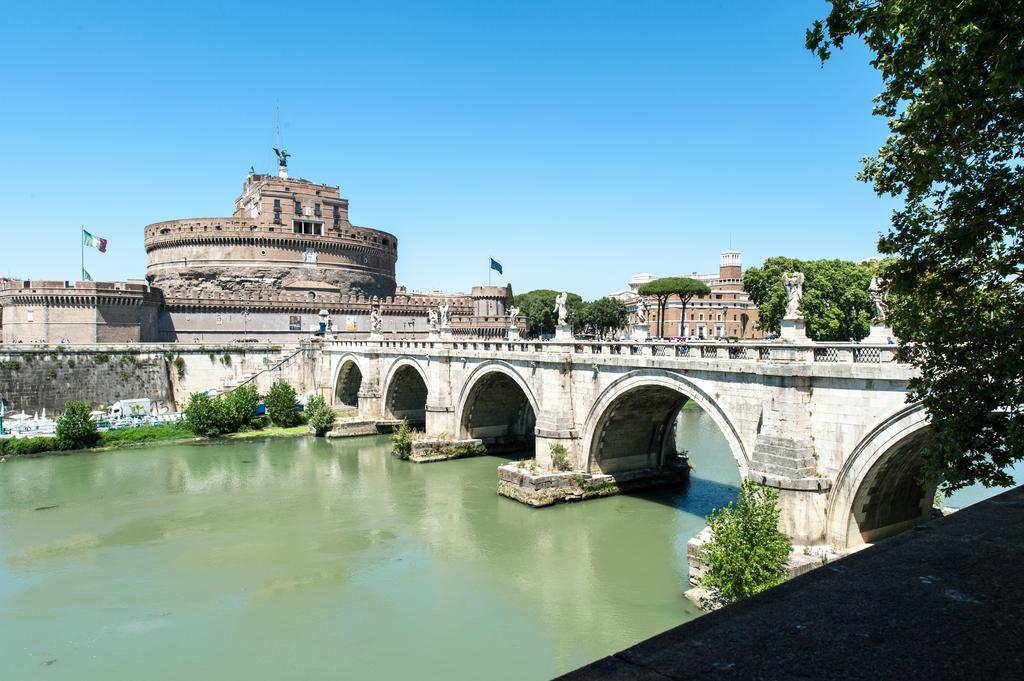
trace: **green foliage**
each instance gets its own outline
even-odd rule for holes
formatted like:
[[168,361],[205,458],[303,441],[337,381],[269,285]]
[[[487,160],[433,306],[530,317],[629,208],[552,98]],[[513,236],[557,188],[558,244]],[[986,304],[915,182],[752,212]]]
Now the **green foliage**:
[[29,352],[23,352],[22,355],[22,359],[27,363],[25,364],[31,363],[34,358],[33,354]]
[[82,401],[71,401],[66,404],[64,412],[56,421],[55,440],[58,449],[63,450],[81,449],[94,446],[99,439],[96,424],[90,417],[90,406]]
[[215,364],[217,360],[217,355],[213,352],[208,352],[208,357],[211,363]]
[[21,365],[19,361],[12,358],[11,360],[0,362],[0,368],[14,371],[19,369]]
[[49,380],[55,380],[57,377],[57,372],[53,369],[49,370],[47,376]]
[[513,290],[511,283],[507,283],[506,288],[506,309],[512,305],[514,301],[514,297]]
[[72,370],[76,365],[76,361],[73,359],[68,359],[66,363],[67,363],[67,367]]
[[840,341],[859,340],[868,335],[874,310],[868,291],[871,279],[879,267],[877,261],[854,262],[839,260],[804,261],[783,257],[767,258],[762,267],[750,267],[744,273],[743,286],[752,301],[759,306],[761,328],[770,332],[779,333],[788,299],[782,280],[784,273],[799,271],[805,275],[804,292],[801,310],[807,321],[807,332],[810,338],[821,341]]
[[193,393],[190,397],[189,401],[184,410],[185,420],[185,426],[198,437],[215,437],[227,432],[232,432],[232,425],[233,417],[225,400],[209,396],[205,393]]
[[231,427],[231,432],[250,427],[257,417],[256,410],[260,400],[257,388],[251,385],[246,385],[237,388],[223,398],[226,403],[226,407],[230,414],[229,419]]
[[626,326],[628,319],[628,312],[624,303],[617,299],[603,297],[592,302],[584,304],[579,314],[577,323],[580,327],[588,330],[599,337],[603,337],[608,333]]
[[874,56],[872,63],[882,77],[883,89],[874,101],[874,113],[886,119],[890,132],[876,155],[866,158],[859,179],[871,183],[878,195],[899,197],[890,230],[879,241],[880,252],[897,256],[883,271],[890,294],[887,321],[904,343],[901,355],[920,370],[909,386],[909,400],[922,402],[929,412],[934,440],[928,459],[929,475],[956,489],[979,481],[987,485],[1013,484],[1004,468],[1024,457],[1024,276],[1024,166],[1021,162],[1024,145],[1024,59],[1024,3],[965,0],[882,0],[870,3],[853,0],[834,0],[826,21],[816,21],[807,34],[807,47],[825,61],[849,39],[861,38]]
[[406,460],[411,456],[413,442],[412,437],[411,430],[406,419],[404,419],[395,430],[392,437],[393,448],[391,453],[401,459]]
[[221,363],[225,366],[230,366],[232,362],[232,358],[230,354],[224,353],[220,359]]
[[308,423],[315,433],[319,436],[323,435],[333,427],[336,417],[335,411],[326,402],[320,395],[314,395],[307,400],[306,408],[306,412],[308,419]]
[[707,518],[713,537],[704,547],[708,569],[701,582],[704,587],[717,589],[726,600],[732,601],[761,592],[785,580],[785,565],[792,547],[788,538],[778,530],[779,513],[778,492],[749,480],[743,480],[740,495],[735,505],[731,502],[724,508],[712,512]]
[[101,433],[99,439],[99,445],[105,447],[113,447],[159,441],[187,439],[193,436],[193,432],[182,423],[174,423],[109,430]]
[[[549,335],[554,333],[557,322],[557,315],[555,311],[555,300],[559,292],[551,290],[540,289],[517,295],[514,299],[515,305],[521,308],[520,315],[526,317],[529,321],[531,335]],[[571,318],[577,316],[583,307],[583,299],[577,294],[568,292],[567,303]]]
[[179,380],[184,379],[186,374],[186,363],[183,357],[179,356],[174,359],[174,365],[176,370],[177,376]]
[[302,418],[299,414],[295,390],[286,382],[278,380],[272,385],[266,397],[265,402],[268,416],[274,425],[282,427],[289,427],[301,423]]
[[685,319],[685,310],[692,297],[710,294],[710,288],[703,282],[687,277],[664,277],[647,282],[639,287],[638,293],[643,296],[652,296],[657,300],[658,320],[658,336],[664,337],[664,324],[665,310],[668,300],[673,296],[678,297],[682,304],[682,314]]
[[106,352],[100,352],[95,355],[95,360],[97,363],[104,364],[108,362],[110,358]]
[[552,461],[552,467],[558,471],[569,471],[571,468],[571,463],[569,458],[567,449],[560,443],[551,445],[550,450]]
[[34,437],[32,438],[12,438],[0,439],[0,455],[11,456],[20,456],[58,450],[55,437]]

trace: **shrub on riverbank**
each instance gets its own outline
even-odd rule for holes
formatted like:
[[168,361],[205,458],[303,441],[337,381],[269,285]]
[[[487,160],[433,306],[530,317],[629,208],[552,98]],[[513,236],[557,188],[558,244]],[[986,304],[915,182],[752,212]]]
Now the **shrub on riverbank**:
[[785,565],[791,550],[791,542],[778,528],[780,514],[777,491],[749,480],[743,480],[740,495],[735,505],[731,502],[724,508],[712,512],[707,518],[713,537],[704,547],[708,569],[701,581],[702,586],[716,590],[729,602],[761,592],[785,580]]
[[308,424],[318,436],[322,436],[332,428],[336,418],[336,414],[333,408],[330,407],[322,397],[318,395],[314,395],[307,401],[306,408],[306,414],[308,418]]
[[54,439],[58,449],[63,450],[70,450],[87,448],[95,445],[99,439],[96,423],[90,418],[90,406],[78,400],[66,403],[64,413],[57,419]]
[[303,419],[299,413],[295,390],[285,381],[275,381],[271,387],[265,399],[267,414],[275,426],[288,427],[301,423]]
[[236,430],[231,426],[232,416],[230,408],[226,401],[220,398],[212,397],[205,393],[195,393],[190,396],[189,401],[184,410],[185,420],[185,426],[198,437],[213,437]]
[[109,430],[100,434],[99,447],[115,447],[134,444],[172,440],[188,439],[193,437],[194,433],[182,423],[166,424]]
[[11,456],[19,456],[35,454],[50,451],[54,451],[58,448],[54,437],[42,437],[0,439],[0,455]]
[[260,400],[257,388],[251,385],[246,385],[235,389],[225,397],[230,414],[232,432],[251,427],[257,418],[256,410]]

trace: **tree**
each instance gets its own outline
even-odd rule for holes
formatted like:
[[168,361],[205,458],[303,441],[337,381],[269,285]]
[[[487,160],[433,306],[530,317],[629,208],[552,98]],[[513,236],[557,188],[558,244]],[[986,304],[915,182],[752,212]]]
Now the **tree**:
[[278,380],[273,383],[265,399],[267,414],[272,423],[280,427],[289,427],[297,425],[302,420],[298,412],[298,405],[295,390],[287,382]]
[[741,491],[735,505],[731,502],[724,508],[712,512],[707,518],[712,535],[712,540],[704,545],[708,569],[701,581],[702,586],[718,590],[726,600],[732,601],[761,592],[784,581],[786,573],[785,565],[792,547],[787,536],[778,530],[779,512],[777,491],[745,479],[741,484]]
[[821,341],[845,341],[862,339],[869,334],[871,320],[875,311],[868,292],[871,279],[878,267],[876,260],[861,263],[839,260],[802,261],[784,257],[774,257],[766,260],[762,267],[751,267],[744,272],[743,288],[759,308],[760,325],[763,330],[778,333],[787,303],[787,296],[782,281],[783,273],[801,271],[805,274],[804,295],[801,310],[807,321],[807,331],[810,338]]
[[231,422],[231,433],[242,428],[251,426],[256,418],[256,410],[260,400],[257,388],[251,385],[246,385],[237,388],[225,397],[226,403],[225,407]]
[[231,423],[233,419],[230,408],[224,400],[210,396],[204,392],[190,394],[189,401],[184,410],[185,420],[185,426],[198,437],[214,437],[229,432],[234,432]]
[[[665,277],[646,282],[638,288],[638,293],[643,296],[652,296],[656,298],[658,310],[658,337],[664,337],[664,320],[667,301],[673,296],[677,296],[682,303],[681,320],[685,319],[685,313],[687,305],[694,296],[710,294],[710,288],[704,283],[688,277]],[[682,330],[682,321],[680,326]]]
[[514,298],[513,289],[511,283],[507,283],[506,288],[505,298],[506,309],[510,307],[514,303]]
[[58,450],[67,450],[82,449],[95,445],[99,439],[96,424],[90,417],[90,406],[80,401],[71,401],[66,404],[62,416],[57,419],[55,431],[55,439]]
[[[531,333],[535,335],[549,335],[554,333],[558,315],[554,312],[555,300],[559,293],[552,290],[539,289],[515,296],[515,304],[521,308],[520,315],[528,318]],[[577,316],[583,306],[582,298],[574,293],[569,293],[567,303],[571,316]]]
[[604,337],[608,332],[625,327],[628,319],[628,312],[626,306],[621,300],[605,297],[585,304],[580,311],[578,320],[581,326],[588,328],[598,337]]
[[807,31],[806,46],[824,62],[851,37],[863,39],[883,80],[883,91],[874,99],[874,114],[887,118],[890,134],[875,156],[866,158],[859,179],[873,184],[876,193],[901,198],[888,232],[879,240],[879,251],[897,257],[883,269],[883,279],[890,293],[887,321],[902,340],[901,356],[918,367],[919,375],[910,382],[908,397],[928,408],[934,439],[928,458],[929,473],[955,489],[980,481],[988,486],[1013,484],[1004,468],[1024,457],[1024,246],[1024,59],[1024,3],[982,0],[831,0],[831,12]]
[[314,431],[317,436],[321,436],[328,432],[333,427],[336,417],[335,411],[326,402],[320,395],[314,395],[307,400],[306,409],[308,416],[308,424]]

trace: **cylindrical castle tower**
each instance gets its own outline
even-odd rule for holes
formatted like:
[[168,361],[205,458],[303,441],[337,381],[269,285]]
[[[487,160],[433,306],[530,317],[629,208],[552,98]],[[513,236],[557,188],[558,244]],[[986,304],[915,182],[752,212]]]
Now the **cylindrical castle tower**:
[[395,295],[396,236],[386,232],[352,225],[348,219],[348,200],[340,197],[340,188],[299,179],[249,173],[232,217],[180,219],[147,225],[144,240],[147,256],[147,279],[169,296],[203,295],[224,292],[261,292],[318,285],[338,288],[339,292],[383,297]]

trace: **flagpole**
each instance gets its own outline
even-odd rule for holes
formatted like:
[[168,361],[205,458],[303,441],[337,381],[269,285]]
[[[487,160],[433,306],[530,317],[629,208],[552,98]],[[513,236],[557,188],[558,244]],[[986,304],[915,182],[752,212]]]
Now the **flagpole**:
[[491,272],[490,261],[492,258],[491,259],[489,255],[488,277],[488,287],[492,286],[491,285]]
[[81,267],[80,278],[84,280],[84,225],[80,226],[81,231],[80,236],[81,262]]

